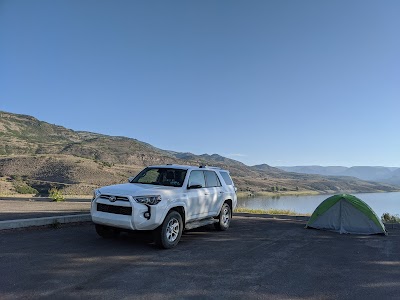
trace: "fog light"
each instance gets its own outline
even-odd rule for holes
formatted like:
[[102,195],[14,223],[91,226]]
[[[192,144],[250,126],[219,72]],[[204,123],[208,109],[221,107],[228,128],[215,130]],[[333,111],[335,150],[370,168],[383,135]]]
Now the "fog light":
[[149,212],[145,212],[144,215],[145,218],[149,219],[150,217],[150,213]]

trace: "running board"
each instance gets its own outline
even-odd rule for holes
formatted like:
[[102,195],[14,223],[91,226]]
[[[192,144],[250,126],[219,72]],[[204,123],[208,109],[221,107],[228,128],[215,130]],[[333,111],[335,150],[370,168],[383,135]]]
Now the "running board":
[[200,227],[213,224],[219,222],[219,220],[218,219],[210,218],[209,219],[205,219],[198,221],[191,222],[186,224],[185,229],[185,230],[189,230]]

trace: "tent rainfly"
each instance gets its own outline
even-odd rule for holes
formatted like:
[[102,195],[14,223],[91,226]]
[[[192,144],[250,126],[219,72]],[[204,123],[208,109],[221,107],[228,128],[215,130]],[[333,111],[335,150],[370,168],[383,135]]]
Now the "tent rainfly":
[[360,234],[383,234],[388,235],[383,224],[374,211],[363,201],[352,195],[344,194],[332,196],[323,201],[315,210],[311,216],[305,228],[313,228],[332,231],[341,233]]

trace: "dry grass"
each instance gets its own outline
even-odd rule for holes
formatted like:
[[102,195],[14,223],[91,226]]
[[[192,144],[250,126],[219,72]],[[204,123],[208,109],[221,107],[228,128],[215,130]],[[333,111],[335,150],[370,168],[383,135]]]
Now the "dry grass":
[[237,208],[233,211],[236,213],[241,213],[260,214],[280,215],[300,216],[310,216],[310,214],[300,214],[296,212],[291,210],[273,209],[264,210],[260,209],[253,209],[243,208],[239,207],[241,208]]
[[14,188],[11,182],[7,181],[7,177],[0,177],[0,196],[6,196],[11,195],[16,193]]
[[292,191],[272,192],[267,192],[263,191],[251,193],[252,192],[238,192],[237,194],[238,198],[257,197],[266,197],[287,196],[297,196],[314,195],[318,195],[321,193],[320,192],[309,190],[304,190],[302,191]]

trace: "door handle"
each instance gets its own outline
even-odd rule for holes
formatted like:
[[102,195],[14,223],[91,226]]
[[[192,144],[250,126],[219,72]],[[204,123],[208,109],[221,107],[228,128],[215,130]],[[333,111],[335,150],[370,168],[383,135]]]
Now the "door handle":
[[218,193],[222,194],[225,192],[221,191]]
[[209,193],[204,193],[204,195],[209,195]]

